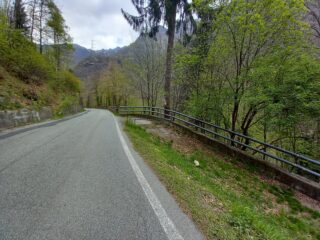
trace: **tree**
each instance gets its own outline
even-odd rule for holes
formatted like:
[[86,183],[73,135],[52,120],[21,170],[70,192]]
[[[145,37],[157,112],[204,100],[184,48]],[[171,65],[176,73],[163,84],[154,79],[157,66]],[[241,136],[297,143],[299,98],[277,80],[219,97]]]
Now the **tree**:
[[33,42],[34,34],[35,27],[36,21],[37,12],[38,0],[31,0],[29,3],[29,10],[30,26],[30,30],[29,28],[30,36],[30,41]]
[[[252,78],[252,72],[259,68],[261,59],[276,55],[283,54],[279,59],[282,60],[281,64],[288,58],[295,54],[295,49],[300,49],[304,47],[303,32],[304,30],[302,21],[300,20],[304,9],[303,1],[272,1],[267,0],[255,2],[236,0],[226,4],[217,18],[217,34],[211,47],[208,62],[216,71],[220,71],[220,75],[215,75],[227,84],[230,96],[232,96],[231,125],[231,130],[234,131],[238,130],[238,123],[242,132],[247,135],[249,127],[251,126],[258,112],[266,106],[265,100],[260,100],[249,103],[247,107],[241,108],[247,91],[251,90],[255,83],[256,78]],[[239,115],[243,112],[243,116]]]
[[[303,0],[271,0],[247,1],[243,0],[223,1],[216,1],[217,4],[212,4],[213,1],[200,0],[193,3],[200,19],[197,31],[188,48],[176,57],[174,76],[178,76],[180,86],[187,86],[185,92],[191,91],[179,107],[198,117],[229,129],[259,138],[270,143],[301,153],[317,156],[316,143],[319,138],[319,91],[315,89],[319,86],[319,74],[318,49],[308,42],[312,33],[305,19],[307,12]],[[235,135],[231,133],[229,137],[236,139]]]
[[14,7],[14,28],[17,29],[24,30],[24,32],[27,28],[26,23],[27,25],[27,17],[24,6],[22,0],[15,0]]
[[40,5],[39,8],[39,48],[41,55],[43,52],[43,45],[44,33],[44,29],[45,23],[44,25],[46,14],[46,9],[48,2],[47,0],[40,0],[39,5]]
[[306,1],[306,7],[308,8],[309,12],[307,16],[307,19],[310,23],[310,25],[312,29],[314,32],[314,36],[319,42],[320,36],[320,0],[308,0],[310,1]]
[[52,30],[53,45],[54,57],[56,63],[56,67],[59,71],[61,67],[63,51],[67,51],[71,49],[71,45],[69,44],[70,40],[70,37],[67,32],[67,28],[65,24],[65,21],[62,15],[60,10],[52,0],[50,0],[48,3],[49,19],[48,17],[47,23],[48,27]]
[[[43,106],[54,106],[58,113],[71,106],[78,104],[79,94],[81,84],[79,79],[76,78],[72,72],[62,70],[58,71],[55,68],[55,63],[49,54],[44,55],[39,53],[36,47],[39,39],[36,39],[36,45],[29,37],[22,33],[26,26],[26,19],[33,19],[35,25],[36,35],[38,36],[39,27],[40,6],[38,1],[32,1],[33,11],[24,11],[24,8],[28,2],[24,0],[8,1],[0,1],[0,65],[2,76],[1,80],[2,90],[0,94],[5,100],[1,102],[0,108],[5,110],[26,107],[39,108]],[[47,10],[43,9],[42,28],[48,30],[48,25]],[[53,24],[54,32],[58,33],[58,27]],[[46,49],[50,50],[52,46],[46,46]],[[54,11],[59,12],[57,8]],[[17,88],[18,85],[22,87]]]
[[140,96],[143,106],[155,106],[159,103],[159,98],[163,85],[165,65],[165,55],[164,57],[165,49],[165,45],[162,39],[156,41],[145,36],[141,36],[135,44],[133,48],[133,56],[126,62],[125,66],[130,77],[136,90],[140,93]]
[[0,0],[0,5],[1,15],[2,13],[4,17],[5,15],[6,21],[9,25],[10,21],[11,19],[12,21],[13,16],[11,16],[12,11],[10,10],[12,10],[11,3],[12,5],[11,0],[2,0],[1,2]]
[[181,111],[185,111],[185,103],[189,98],[193,90],[197,89],[198,81],[197,82],[198,76],[198,57],[194,54],[190,54],[188,48],[186,48],[180,44],[176,44],[174,52],[173,69],[172,92],[172,106],[174,110]]
[[[132,2],[140,16],[133,16],[126,12],[122,8],[122,12],[125,18],[135,31],[139,31],[144,34],[154,38],[159,30],[159,25],[163,22],[167,25],[168,29],[167,33],[168,35],[168,40],[166,60],[165,82],[164,86],[165,96],[165,100],[164,107],[166,110],[170,109],[171,93],[172,63],[172,59],[176,29],[176,26],[179,31],[187,33],[187,34],[192,32],[195,25],[192,14],[191,7],[187,0],[147,0],[149,1],[141,0],[133,0]],[[179,19],[177,22],[177,15]]]
[[96,94],[97,106],[100,107],[104,105],[105,107],[110,106],[119,106],[122,104],[127,105],[129,100],[130,92],[130,86],[127,78],[122,67],[120,62],[116,60],[111,60],[109,65],[107,69],[103,72],[100,75],[98,84],[96,88]]

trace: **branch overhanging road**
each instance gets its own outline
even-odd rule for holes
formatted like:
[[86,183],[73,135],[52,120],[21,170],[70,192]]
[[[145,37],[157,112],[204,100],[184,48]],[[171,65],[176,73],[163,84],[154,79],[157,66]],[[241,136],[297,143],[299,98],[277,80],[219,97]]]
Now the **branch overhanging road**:
[[120,128],[112,113],[102,110],[90,110],[86,113],[64,121],[56,121],[33,126],[0,134],[0,240],[13,239],[29,240],[100,239],[156,239],[195,240],[203,238],[190,220],[179,208],[173,199],[149,168],[132,148],[130,143]]

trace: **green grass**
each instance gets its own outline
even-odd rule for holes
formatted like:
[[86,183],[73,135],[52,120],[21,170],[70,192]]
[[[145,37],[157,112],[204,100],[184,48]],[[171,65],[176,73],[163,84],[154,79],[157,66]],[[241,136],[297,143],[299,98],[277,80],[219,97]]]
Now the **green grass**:
[[[171,145],[148,133],[141,127],[127,121],[125,129],[136,149],[154,170],[170,192],[174,195],[177,201],[187,214],[191,216],[194,221],[208,239],[274,239],[278,240],[285,239],[320,239],[320,217],[319,213],[305,207],[295,198],[293,192],[276,185],[270,185],[263,181],[248,168],[240,167],[229,161],[197,151],[189,155],[185,155],[174,149]],[[200,167],[194,167],[194,160],[200,161]]]

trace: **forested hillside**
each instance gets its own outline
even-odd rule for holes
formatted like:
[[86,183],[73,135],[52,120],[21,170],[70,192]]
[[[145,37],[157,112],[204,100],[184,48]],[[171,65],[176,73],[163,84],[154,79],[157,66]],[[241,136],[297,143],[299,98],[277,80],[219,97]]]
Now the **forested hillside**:
[[70,56],[73,50],[70,37],[67,31],[67,27],[61,12],[53,0],[29,1],[18,0],[14,1],[1,1],[0,12],[0,109],[4,110],[24,108],[39,108],[45,106],[51,107],[56,113],[63,112],[64,109],[74,104],[78,104],[81,85],[80,80],[69,70],[70,66]]
[[[91,87],[91,105],[103,107],[110,105],[127,105],[163,106],[168,102],[164,96],[170,96],[170,108],[181,111],[221,126],[287,149],[316,158],[320,158],[320,105],[319,12],[320,8],[319,1],[290,0],[232,1],[210,1],[196,0],[185,6],[185,12],[176,13],[175,36],[172,58],[169,62],[172,69],[169,90],[166,71],[168,64],[167,53],[168,39],[165,34],[152,35],[152,30],[162,32],[161,21],[155,21],[138,27],[123,10],[128,21],[142,34],[137,41],[123,51],[108,57],[110,64],[100,69],[93,79],[94,83]],[[191,12],[197,17],[193,20],[181,17]],[[144,21],[147,22],[152,13],[151,9]],[[96,65],[88,59],[85,64]],[[144,26],[152,26],[155,28],[148,28]]]
[[[74,55],[73,62],[79,62],[74,68],[75,74],[83,81],[84,87],[82,94],[82,98],[85,105],[89,107],[104,107],[108,105],[120,105],[125,103],[134,104],[150,104],[155,105],[160,102],[164,73],[164,61],[167,35],[166,37],[166,28],[160,28],[157,34],[157,40],[152,39],[145,36],[138,37],[135,42],[125,47],[106,50],[93,51],[77,47]],[[113,89],[112,85],[108,84],[109,78],[105,77],[113,66],[116,66],[117,70],[127,80],[126,88],[122,89]],[[82,53],[88,53],[87,57],[83,59],[78,57]],[[109,81],[118,81],[116,79]]]

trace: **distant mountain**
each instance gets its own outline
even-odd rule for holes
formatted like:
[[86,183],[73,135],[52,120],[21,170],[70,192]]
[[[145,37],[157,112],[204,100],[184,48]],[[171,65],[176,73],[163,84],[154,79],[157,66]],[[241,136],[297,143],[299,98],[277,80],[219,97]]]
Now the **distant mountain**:
[[[103,70],[107,69],[108,65],[111,61],[111,58],[115,58],[121,60],[133,58],[136,51],[144,51],[145,49],[144,38],[140,36],[133,43],[128,46],[122,48],[118,47],[114,49],[105,49],[94,51],[87,49],[78,45],[74,45],[75,51],[73,55],[74,71],[77,76],[83,81],[86,89],[89,94],[96,92],[97,81],[99,76]],[[166,45],[167,40],[166,29],[161,26],[157,35],[157,43]]]
[[94,91],[96,87],[96,82],[99,75],[102,71],[108,67],[108,64],[111,57],[115,57],[120,55],[127,47],[122,48],[118,47],[114,49],[105,49],[94,51],[87,49],[78,45],[75,45],[74,50],[75,50],[72,61],[73,63],[73,68],[74,72],[84,83],[84,85],[88,92]]
[[91,92],[95,90],[96,86],[96,82],[102,70],[107,68],[109,62],[109,58],[105,56],[101,55],[91,55],[83,60],[74,68],[74,72],[76,76],[77,76],[83,81],[84,85],[88,92]]
[[91,50],[76,44],[73,45],[74,51],[72,57],[72,66],[75,66],[83,60],[87,58],[93,54],[94,52]]
[[[74,52],[72,58],[72,66],[75,67],[82,61],[90,57],[97,56],[101,57],[102,56],[107,57],[111,57],[119,55],[126,55],[136,44],[138,42],[142,39],[139,36],[136,41],[130,45],[126,47],[119,47],[112,49],[104,49],[95,51],[86,48],[77,44],[73,44]],[[167,29],[163,27],[160,27],[157,36],[157,40],[167,38],[166,31],[167,33]]]
[[74,68],[80,63],[84,60],[88,58],[97,56],[98,57],[110,57],[115,55],[119,53],[123,48],[118,47],[113,49],[105,49],[94,51],[90,49],[88,49],[77,44],[75,44],[73,45],[74,51],[72,57],[72,67]]
[[104,49],[96,51],[96,54],[101,55],[103,55],[109,57],[115,55],[120,52],[122,48],[118,47],[117,48],[111,49]]

